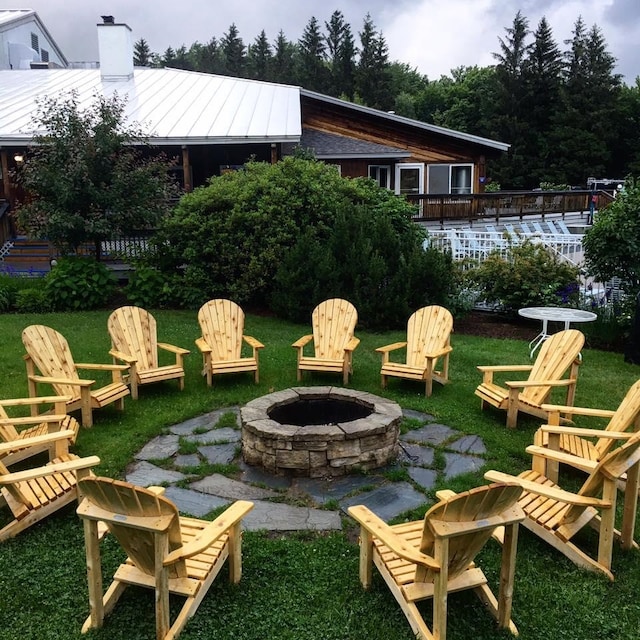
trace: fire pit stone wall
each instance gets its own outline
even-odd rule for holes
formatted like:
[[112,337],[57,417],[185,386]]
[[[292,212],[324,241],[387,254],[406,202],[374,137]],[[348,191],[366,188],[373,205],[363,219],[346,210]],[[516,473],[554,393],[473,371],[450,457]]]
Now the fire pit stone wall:
[[[402,417],[402,410],[396,402],[365,392],[337,387],[297,387],[273,393],[256,399],[241,408],[242,438],[242,456],[248,464],[259,466],[272,473],[312,477],[331,477],[344,475],[355,469],[369,470],[390,463],[397,457],[399,428]],[[306,424],[302,426],[281,423],[271,419],[270,414],[275,409],[298,402],[325,401],[333,399],[355,404],[367,409],[368,416],[346,421],[337,421],[327,424]]]

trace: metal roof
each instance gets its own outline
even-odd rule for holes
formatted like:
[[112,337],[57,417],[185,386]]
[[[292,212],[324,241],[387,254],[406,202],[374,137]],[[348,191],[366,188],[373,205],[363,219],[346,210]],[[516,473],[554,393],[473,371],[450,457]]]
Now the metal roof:
[[394,147],[316,130],[304,128],[300,142],[300,146],[313,150],[315,157],[319,159],[341,159],[366,158],[409,158],[412,154],[405,149]]
[[36,99],[48,96],[53,97],[77,91],[80,109],[85,109],[93,103],[96,94],[110,97],[115,93],[126,100],[125,117],[129,125],[138,124],[153,143],[159,145],[256,143],[298,141],[301,135],[300,91],[298,87],[171,69],[134,68],[133,78],[126,80],[102,80],[99,69],[78,69],[14,70],[0,71],[0,145],[27,144],[36,132],[33,120],[36,110]]
[[403,125],[417,128],[441,135],[503,151],[508,151],[510,144],[458,131],[408,118],[391,113],[356,104],[343,100],[329,96],[304,89],[299,90],[303,97],[308,97],[326,103],[344,107],[345,108],[367,114]]

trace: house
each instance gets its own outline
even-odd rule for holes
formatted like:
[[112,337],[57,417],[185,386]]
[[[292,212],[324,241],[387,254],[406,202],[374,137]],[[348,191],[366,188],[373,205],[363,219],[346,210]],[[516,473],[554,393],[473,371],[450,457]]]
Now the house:
[[27,9],[0,10],[0,70],[12,70],[58,67],[67,67],[67,60],[34,10]]
[[273,163],[300,146],[312,149],[318,159],[336,165],[343,176],[370,176],[381,185],[401,194],[433,193],[458,195],[482,192],[486,160],[508,150],[507,144],[420,122],[291,86],[171,69],[133,68],[133,34],[127,25],[117,23],[108,15],[98,26],[100,69],[61,69],[0,71],[0,197],[12,202],[17,194],[11,177],[22,161],[34,134],[33,116],[37,98],[76,91],[81,109],[90,106],[96,93],[109,96],[115,93],[126,100],[125,115],[128,122],[141,124],[152,143],[177,160],[178,176],[185,190],[204,184],[209,177],[240,167],[249,158]]

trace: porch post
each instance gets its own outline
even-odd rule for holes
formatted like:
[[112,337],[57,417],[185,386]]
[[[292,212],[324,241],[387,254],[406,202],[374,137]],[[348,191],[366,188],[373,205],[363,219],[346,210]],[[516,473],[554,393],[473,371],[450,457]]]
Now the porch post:
[[187,145],[183,145],[182,148],[183,181],[184,185],[185,192],[191,192],[193,188],[191,177],[191,172],[189,150]]
[[278,161],[278,153],[277,144],[275,143],[271,143],[271,164],[276,164]]

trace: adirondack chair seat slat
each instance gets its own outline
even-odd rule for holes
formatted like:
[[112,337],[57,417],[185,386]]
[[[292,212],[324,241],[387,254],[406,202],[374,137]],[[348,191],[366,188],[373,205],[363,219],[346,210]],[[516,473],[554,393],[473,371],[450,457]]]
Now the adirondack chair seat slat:
[[[430,397],[434,380],[443,385],[448,383],[449,354],[452,350],[450,343],[450,335],[453,329],[453,317],[448,310],[441,306],[431,305],[420,309],[413,313],[407,324],[407,341],[394,343],[375,350],[382,354],[381,381],[382,387],[386,389],[388,376],[425,382],[425,396]],[[405,362],[395,362],[390,359],[391,352],[395,351],[406,347],[406,355]],[[437,368],[439,361],[441,369]]]
[[[214,375],[254,372],[254,382],[259,383],[259,351],[265,347],[262,343],[253,337],[244,334],[245,314],[241,307],[231,300],[223,299],[213,299],[202,305],[198,313],[198,320],[202,335],[196,341],[196,345],[203,355],[203,374],[206,378],[207,386],[212,386]],[[243,353],[243,343],[251,350],[250,355]]]

